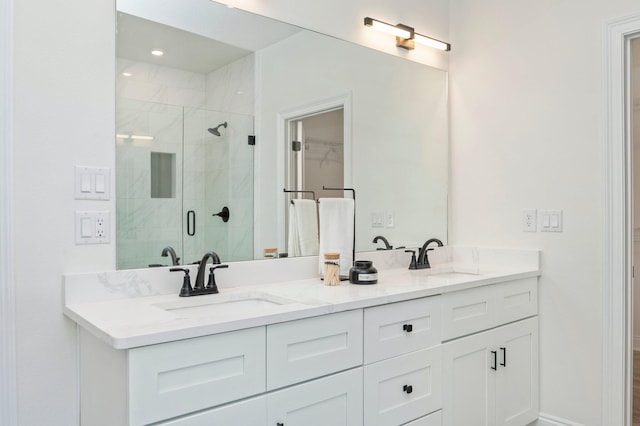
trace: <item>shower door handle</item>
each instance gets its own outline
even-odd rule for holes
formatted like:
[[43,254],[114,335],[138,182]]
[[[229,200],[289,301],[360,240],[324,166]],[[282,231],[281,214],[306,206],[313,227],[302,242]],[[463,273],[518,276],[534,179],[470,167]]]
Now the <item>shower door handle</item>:
[[190,209],[187,213],[187,234],[190,236],[194,236],[195,234],[196,220],[196,216],[195,211],[191,210]]

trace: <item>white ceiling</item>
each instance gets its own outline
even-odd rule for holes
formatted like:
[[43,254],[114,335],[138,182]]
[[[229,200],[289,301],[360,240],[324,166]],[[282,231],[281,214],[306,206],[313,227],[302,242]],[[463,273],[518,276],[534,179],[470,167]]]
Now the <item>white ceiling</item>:
[[[208,73],[251,53],[251,51],[235,47],[209,38],[123,13],[119,13],[117,28],[117,56],[126,59],[165,66],[203,74]],[[153,56],[150,52],[155,49],[163,50],[164,55],[160,57]]]
[[[204,74],[208,73],[251,53],[292,35],[301,30],[297,27],[237,9],[231,9],[223,5],[207,0],[191,0],[188,7],[180,0],[165,0],[161,2],[154,0],[118,0],[117,42],[117,57],[142,62],[156,64]],[[163,50],[165,54],[160,57],[153,56],[150,52],[155,49]]]

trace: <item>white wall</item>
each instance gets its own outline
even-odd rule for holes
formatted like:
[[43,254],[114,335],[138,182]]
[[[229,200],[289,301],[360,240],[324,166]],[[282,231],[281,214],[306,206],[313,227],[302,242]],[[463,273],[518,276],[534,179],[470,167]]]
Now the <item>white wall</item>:
[[[451,147],[452,153],[450,223],[451,241],[458,244],[529,247],[542,249],[542,276],[540,280],[540,332],[541,412],[586,425],[601,424],[603,317],[603,216],[604,212],[603,125],[603,30],[605,21],[638,12],[637,2],[626,0],[598,2],[544,0],[530,3],[498,1],[452,0],[450,20],[452,50],[450,60]],[[564,233],[525,233],[521,231],[522,208],[564,210]]]
[[14,224],[15,242],[14,249],[17,337],[18,417],[19,425],[71,425],[76,423],[76,376],[75,325],[62,314],[62,276],[64,272],[87,271],[111,268],[115,265],[115,245],[74,246],[74,211],[84,209],[111,210],[113,223],[115,202],[74,201],[74,165],[115,167],[114,127],[115,71],[114,4],[112,0],[51,2],[39,0],[26,0],[15,3],[15,53]]
[[[75,326],[62,315],[61,277],[63,273],[111,269],[115,267],[115,244],[79,247],[74,244],[74,211],[84,209],[111,209],[113,222],[115,208],[114,197],[108,202],[74,201],[73,196],[74,165],[115,166],[115,36],[115,5],[113,0],[51,2],[42,0],[23,0],[15,3],[14,165],[15,169],[14,225],[15,241],[14,254],[17,336],[18,417],[20,425],[69,426],[77,423]],[[446,40],[448,36],[448,0],[411,0],[401,3],[387,2],[371,4],[367,0],[308,2],[302,7],[299,0],[279,0],[260,7],[269,8],[269,16],[305,26],[312,24],[314,29],[355,41],[363,37],[375,37],[363,32],[362,19],[368,15],[392,22],[403,22],[414,26],[423,32]],[[404,55],[446,68],[446,55],[421,49]],[[378,47],[396,51],[385,37]]]

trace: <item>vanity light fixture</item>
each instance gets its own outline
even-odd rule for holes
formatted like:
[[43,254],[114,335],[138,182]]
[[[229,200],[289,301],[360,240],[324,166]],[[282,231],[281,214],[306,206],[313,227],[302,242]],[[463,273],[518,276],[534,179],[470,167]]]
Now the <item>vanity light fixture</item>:
[[122,74],[121,75],[125,77],[131,77],[132,75],[132,73],[128,72],[122,72]]
[[151,51],[151,54],[155,56],[163,56],[164,54],[165,53],[161,50],[156,49]]
[[435,48],[444,51],[450,51],[451,47],[450,44],[422,34],[416,33],[413,27],[402,24],[398,24],[394,25],[368,17],[364,17],[364,25],[383,32],[396,36],[396,46],[409,50],[413,50],[415,47],[415,42]]

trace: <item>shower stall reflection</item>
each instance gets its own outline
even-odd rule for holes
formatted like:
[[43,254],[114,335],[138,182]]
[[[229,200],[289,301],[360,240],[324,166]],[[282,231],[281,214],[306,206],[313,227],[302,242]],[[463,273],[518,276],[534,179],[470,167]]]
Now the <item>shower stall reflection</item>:
[[[247,139],[253,132],[253,116],[125,99],[120,98],[117,103],[116,178],[117,269],[126,269],[146,267],[153,264],[168,264],[168,259],[162,256],[162,249],[171,245],[186,264],[198,260],[204,252],[215,249],[224,261],[253,259],[253,146],[248,145]],[[235,211],[233,217],[226,223],[213,215],[224,205]],[[210,126],[215,123],[223,123],[214,127]],[[129,135],[146,137],[134,138]],[[187,224],[187,211],[190,219]]]

